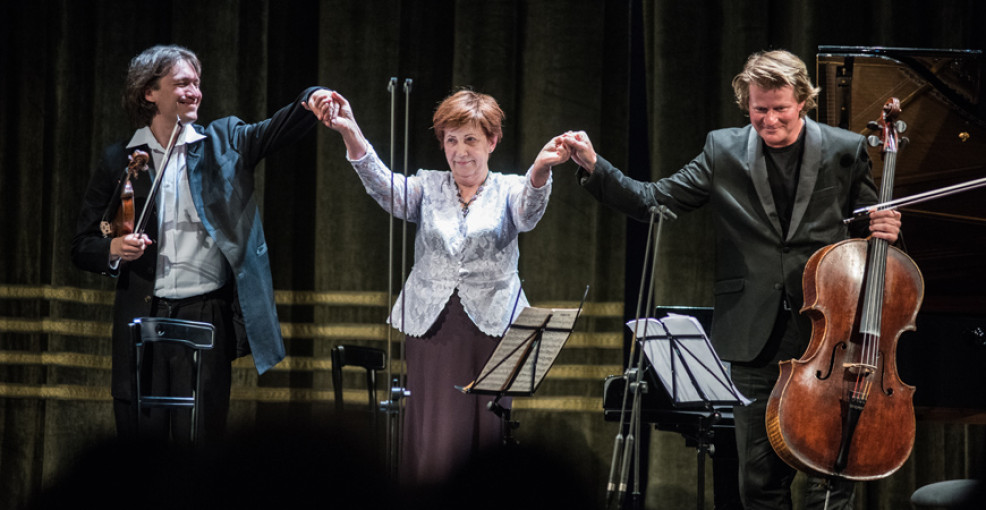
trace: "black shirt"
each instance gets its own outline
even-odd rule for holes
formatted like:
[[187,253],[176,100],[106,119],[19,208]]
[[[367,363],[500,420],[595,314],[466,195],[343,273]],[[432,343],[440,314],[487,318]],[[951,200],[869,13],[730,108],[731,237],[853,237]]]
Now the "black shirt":
[[779,218],[785,237],[789,228],[792,210],[799,178],[804,146],[805,134],[804,124],[797,139],[792,145],[780,148],[769,147],[764,142],[764,150],[768,179]]

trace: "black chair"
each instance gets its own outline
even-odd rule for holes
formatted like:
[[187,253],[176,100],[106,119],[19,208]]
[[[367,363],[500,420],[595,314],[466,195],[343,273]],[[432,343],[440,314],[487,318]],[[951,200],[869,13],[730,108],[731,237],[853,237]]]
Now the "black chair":
[[[147,408],[191,408],[191,442],[195,442],[200,404],[199,399],[201,392],[201,351],[214,348],[215,327],[211,324],[178,319],[159,317],[140,317],[130,323],[131,333],[135,345],[136,365],[136,401],[138,410],[137,425],[140,429],[141,410]],[[145,344],[167,342],[180,344],[192,350],[193,376],[191,395],[156,395],[144,394],[141,384]]]
[[384,369],[386,365],[386,354],[382,349],[351,345],[338,345],[331,350],[332,367],[332,376],[336,411],[342,411],[344,407],[342,371],[344,366],[357,366],[366,369],[366,380],[368,395],[368,405],[371,412],[376,410],[378,403],[376,399],[376,371]]
[[960,479],[956,480],[949,480],[932,483],[919,488],[911,495],[911,502],[914,507],[920,509],[931,508],[940,509],[981,509],[986,508],[986,481],[972,479]]

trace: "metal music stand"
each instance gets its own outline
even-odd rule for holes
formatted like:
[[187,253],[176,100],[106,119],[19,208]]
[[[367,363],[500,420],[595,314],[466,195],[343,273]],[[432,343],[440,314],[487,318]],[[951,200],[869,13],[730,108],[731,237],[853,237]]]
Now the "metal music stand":
[[627,326],[635,333],[643,351],[661,384],[665,387],[674,407],[702,409],[709,413],[700,421],[697,442],[698,454],[697,509],[704,509],[705,458],[712,440],[712,428],[721,417],[715,406],[749,405],[752,401],[741,394],[732,381],[698,320],[686,315],[669,314],[661,319],[648,318],[628,322]]
[[558,309],[526,307],[509,327],[475,380],[464,387],[456,387],[465,393],[488,395],[495,395],[495,399],[487,405],[503,422],[504,445],[517,444],[512,435],[512,430],[519,427],[519,423],[510,419],[510,409],[498,404],[503,396],[531,396],[540,385],[572,332],[585,300],[584,296],[578,309]]

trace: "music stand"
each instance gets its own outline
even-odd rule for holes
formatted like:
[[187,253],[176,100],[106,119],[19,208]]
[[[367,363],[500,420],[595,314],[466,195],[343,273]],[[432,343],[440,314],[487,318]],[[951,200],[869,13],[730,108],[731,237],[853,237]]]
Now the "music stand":
[[475,380],[464,387],[456,387],[465,393],[484,395],[495,395],[495,399],[487,407],[503,420],[504,444],[516,444],[511,433],[520,423],[510,420],[510,410],[498,404],[503,396],[532,396],[540,385],[572,332],[585,300],[584,296],[578,308],[547,308],[525,307],[507,330]]
[[721,418],[714,406],[725,406],[748,405],[752,401],[741,394],[732,381],[698,320],[694,317],[669,313],[666,317],[659,319],[650,318],[628,321],[627,326],[632,330],[651,366],[670,397],[674,407],[706,409],[709,414],[700,420],[697,440],[698,458],[697,504],[699,509],[704,508],[704,463],[712,438],[713,425]]

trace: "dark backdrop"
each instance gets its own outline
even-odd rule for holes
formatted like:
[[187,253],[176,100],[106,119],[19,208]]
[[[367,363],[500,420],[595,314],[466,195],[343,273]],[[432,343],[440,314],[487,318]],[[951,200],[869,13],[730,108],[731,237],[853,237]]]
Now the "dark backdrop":
[[[447,167],[429,126],[432,109],[446,95],[464,85],[496,96],[507,115],[503,138],[490,163],[495,171],[524,172],[547,139],[567,129],[586,129],[598,150],[620,167],[642,178],[669,175],[698,152],[708,130],[747,122],[732,100],[729,82],[751,51],[782,47],[801,55],[812,70],[818,44],[983,49],[986,10],[978,1],[642,1],[574,2],[562,0],[522,1],[175,0],[155,2],[38,0],[0,5],[0,187],[2,251],[0,255],[0,502],[15,508],[52,483],[83,450],[114,432],[108,390],[111,281],[74,269],[67,253],[85,186],[102,146],[131,134],[119,101],[128,60],[150,44],[177,43],[196,51],[204,65],[202,122],[233,114],[251,122],[265,118],[311,84],[337,89],[350,99],[363,130],[386,162],[393,155],[402,169],[404,104],[409,105],[409,169]],[[402,280],[399,262],[389,283],[389,219],[366,195],[347,162],[339,135],[320,128],[303,142],[270,158],[257,170],[258,198],[262,205],[289,359],[260,378],[247,359],[236,363],[231,422],[237,429],[292,420],[305,423],[329,420],[332,403],[328,351],[340,342],[385,347],[389,334],[384,325],[388,285]],[[602,495],[615,428],[600,418],[601,379],[621,371],[624,310],[634,313],[636,285],[633,266],[641,229],[592,201],[574,182],[572,163],[557,168],[551,204],[538,229],[521,237],[521,275],[534,305],[574,305],[591,284],[586,314],[537,397],[516,400],[522,442],[563,451]],[[933,480],[979,474],[984,453],[982,426],[921,422],[913,458],[898,474],[860,490],[860,508],[902,508],[914,487]],[[711,305],[711,235],[706,215],[699,211],[669,226],[664,244],[657,300],[670,305]],[[694,454],[677,434],[659,433],[651,441],[650,501],[681,509],[694,501]],[[389,78],[398,77],[397,143],[391,144]],[[359,372],[346,372],[346,401],[363,402]],[[401,85],[412,78],[410,100],[405,103]]]

